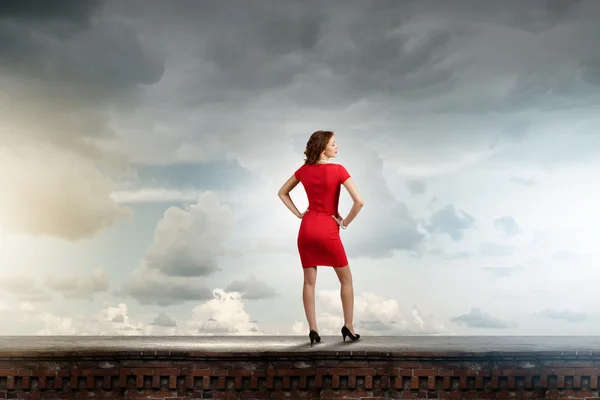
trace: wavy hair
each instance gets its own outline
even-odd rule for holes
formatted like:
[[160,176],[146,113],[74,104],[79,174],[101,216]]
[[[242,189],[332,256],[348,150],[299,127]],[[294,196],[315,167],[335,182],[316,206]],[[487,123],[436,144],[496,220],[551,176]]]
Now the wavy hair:
[[331,131],[326,131],[320,130],[313,133],[310,137],[307,143],[304,153],[306,156],[305,160],[305,164],[311,165],[316,164],[320,157],[320,155],[325,149],[330,139],[335,133]]

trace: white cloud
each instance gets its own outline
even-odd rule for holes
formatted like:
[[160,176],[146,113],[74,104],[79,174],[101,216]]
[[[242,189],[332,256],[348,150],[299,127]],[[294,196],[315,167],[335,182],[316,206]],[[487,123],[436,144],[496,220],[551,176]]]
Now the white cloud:
[[252,322],[250,316],[244,309],[244,303],[240,294],[236,292],[227,292],[222,289],[214,289],[213,294],[214,298],[193,308],[191,314],[190,318],[182,323],[177,327],[168,330],[169,334],[180,335],[256,335],[263,334],[256,323]]
[[16,322],[32,324],[41,324],[42,328],[37,330],[32,334],[39,335],[122,335],[152,335],[152,327],[144,323],[133,323],[128,314],[128,307],[123,302],[114,307],[108,302],[104,302],[99,310],[94,314],[60,316],[46,311],[34,306],[30,303],[26,302],[18,304],[13,304],[10,310],[1,311],[5,317],[11,317]]
[[183,209],[176,207],[169,207],[155,229],[153,240],[137,268],[132,271],[123,286],[115,291],[115,295],[124,295],[133,297],[143,304],[171,305],[191,300],[203,300],[212,297],[210,290],[205,287],[203,279],[221,270],[218,264],[218,257],[228,253],[224,243],[233,230],[234,220],[230,206],[220,204],[218,196],[213,192],[208,191],[198,197],[197,202]]
[[166,210],[163,218],[158,223],[154,233],[154,240],[147,251],[143,258],[143,263],[150,269],[155,269],[168,276],[194,277],[211,275],[220,269],[217,264],[217,256],[224,254],[224,243],[234,228],[234,218],[230,207],[226,205],[221,205],[216,194],[212,192],[207,192],[198,198],[197,203],[189,206],[184,210],[177,207],[171,207]]

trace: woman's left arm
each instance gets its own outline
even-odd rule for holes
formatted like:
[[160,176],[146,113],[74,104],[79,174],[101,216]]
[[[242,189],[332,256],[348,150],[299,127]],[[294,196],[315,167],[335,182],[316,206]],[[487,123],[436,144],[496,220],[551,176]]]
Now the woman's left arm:
[[279,191],[278,194],[279,197],[287,207],[296,217],[301,218],[305,214],[299,212],[299,211],[294,204],[289,194],[292,189],[297,186],[299,182],[295,175],[292,175],[284,184]]

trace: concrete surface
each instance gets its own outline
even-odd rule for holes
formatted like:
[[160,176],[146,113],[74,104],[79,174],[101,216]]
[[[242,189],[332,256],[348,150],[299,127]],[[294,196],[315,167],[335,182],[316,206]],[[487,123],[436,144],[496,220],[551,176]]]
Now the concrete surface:
[[526,352],[569,351],[600,352],[600,336],[362,336],[356,343],[347,338],[345,344],[340,336],[321,336],[321,343],[314,343],[312,349],[307,336],[134,336],[0,336],[0,353],[25,351],[29,352],[66,351],[153,351],[157,350],[170,351],[248,352],[349,351],[398,352],[404,351],[417,352],[466,352],[470,353],[507,352]]

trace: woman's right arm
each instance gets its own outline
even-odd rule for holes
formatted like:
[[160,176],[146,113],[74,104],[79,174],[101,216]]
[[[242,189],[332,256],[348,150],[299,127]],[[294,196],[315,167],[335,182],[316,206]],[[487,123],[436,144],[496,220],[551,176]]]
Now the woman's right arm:
[[348,226],[358,214],[364,205],[364,201],[361,196],[352,179],[353,178],[348,178],[343,182],[343,186],[347,189],[353,201],[353,205],[348,215],[343,221],[344,226]]

